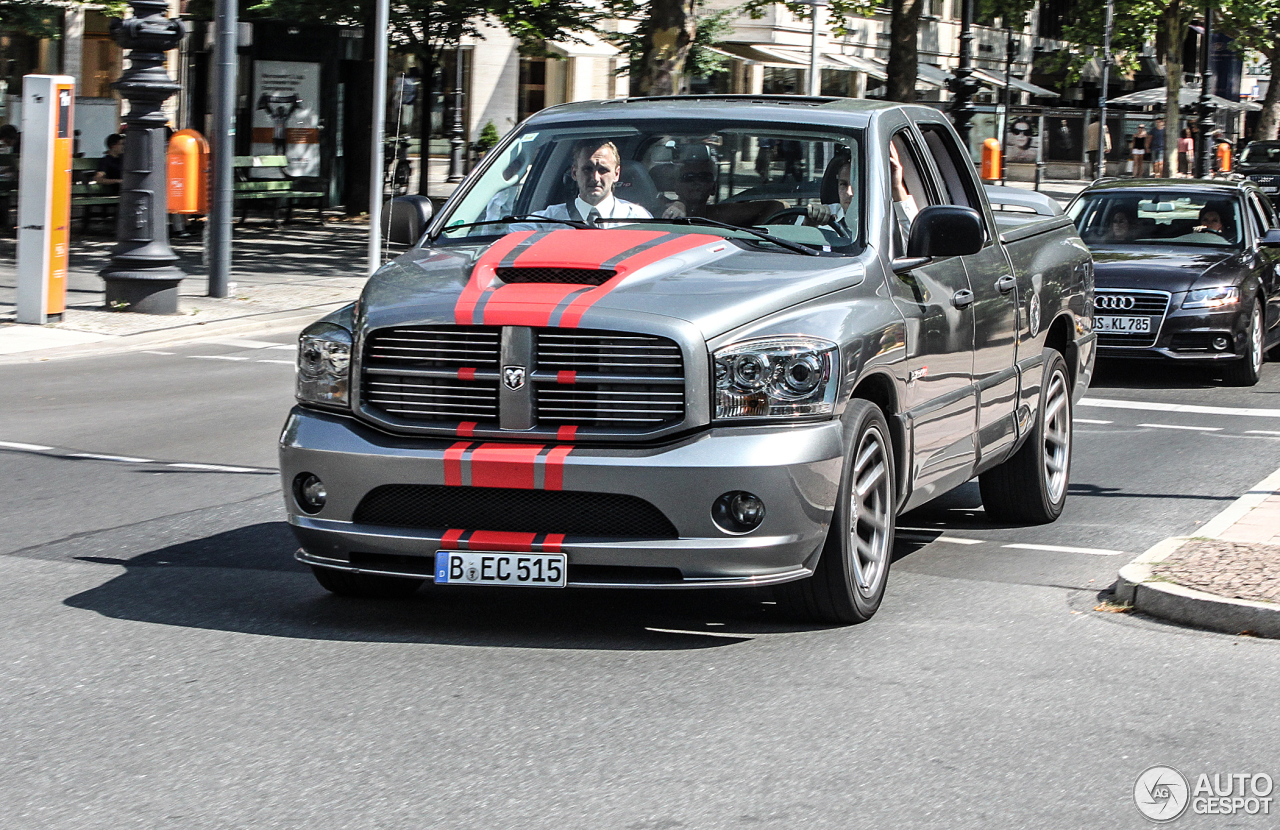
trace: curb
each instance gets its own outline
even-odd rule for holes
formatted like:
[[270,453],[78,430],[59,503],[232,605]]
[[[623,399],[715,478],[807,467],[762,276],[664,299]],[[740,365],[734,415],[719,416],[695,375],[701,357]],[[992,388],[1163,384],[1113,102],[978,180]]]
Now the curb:
[[1192,537],[1173,537],[1159,542],[1121,569],[1114,589],[1115,601],[1154,617],[1194,627],[1231,634],[1251,633],[1260,637],[1280,639],[1280,605],[1230,598],[1208,593],[1153,577],[1155,567]]
[[269,312],[202,323],[190,323],[174,327],[127,335],[111,335],[106,339],[88,343],[13,353],[0,355],[0,366],[33,363],[55,360],[108,355],[152,348],[158,346],[243,333],[248,331],[264,334],[295,328],[299,330],[328,313],[350,303],[339,301],[283,311]]

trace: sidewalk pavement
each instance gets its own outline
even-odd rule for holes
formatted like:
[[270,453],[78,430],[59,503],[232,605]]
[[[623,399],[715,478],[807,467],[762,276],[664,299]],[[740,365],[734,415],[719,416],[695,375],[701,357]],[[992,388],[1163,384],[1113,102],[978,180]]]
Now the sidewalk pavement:
[[1280,470],[1276,471],[1204,526],[1197,537],[1176,537],[1159,542],[1120,571],[1113,601],[1148,615],[1191,626],[1234,634],[1280,638]]
[[330,216],[323,226],[311,221],[296,221],[275,229],[254,221],[233,230],[233,264],[227,298],[208,298],[208,274],[201,235],[171,240],[180,260],[177,266],[189,275],[180,285],[178,315],[152,315],[106,310],[103,282],[97,273],[108,264],[114,239],[106,234],[73,236],[68,277],[67,308],[61,322],[43,326],[16,324],[16,240],[0,237],[0,362],[54,359],[92,352],[150,348],[160,343],[228,334],[234,331],[298,328],[357,298],[366,280],[368,223]]

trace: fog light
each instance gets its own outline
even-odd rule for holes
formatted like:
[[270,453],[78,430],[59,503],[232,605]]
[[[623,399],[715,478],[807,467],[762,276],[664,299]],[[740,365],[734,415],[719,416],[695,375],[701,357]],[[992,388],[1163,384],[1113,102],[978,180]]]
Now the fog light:
[[1215,336],[1212,341],[1212,345],[1215,350],[1222,351],[1228,350],[1229,342],[1228,338],[1224,336]]
[[301,473],[294,479],[294,489],[295,499],[301,509],[310,514],[318,513],[325,505],[327,498],[326,487],[318,477],[309,473]]
[[753,494],[739,491],[722,494],[713,504],[712,513],[713,520],[724,531],[737,534],[747,533],[757,528],[761,523],[765,515],[765,507],[761,499]]

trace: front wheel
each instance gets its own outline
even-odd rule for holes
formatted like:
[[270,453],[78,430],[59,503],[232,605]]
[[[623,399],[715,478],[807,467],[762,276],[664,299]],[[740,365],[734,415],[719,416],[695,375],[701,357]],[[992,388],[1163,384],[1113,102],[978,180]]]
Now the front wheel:
[[1225,381],[1232,386],[1250,387],[1256,385],[1260,379],[1261,369],[1265,356],[1263,347],[1264,337],[1264,328],[1262,318],[1261,301],[1257,300],[1254,305],[1246,335],[1245,355],[1240,359],[1232,362],[1227,368],[1224,374]]
[[322,567],[312,566],[313,574],[322,587],[334,594],[341,596],[381,599],[405,598],[415,593],[423,583],[422,579],[358,573]]
[[854,437],[846,463],[829,532],[815,572],[810,578],[779,586],[779,601],[794,615],[810,621],[835,624],[863,623],[877,612],[885,591],[893,548],[896,513],[895,466],[888,426],[881,409],[868,401],[856,399],[850,402],[848,417]]
[[1071,389],[1064,359],[1058,351],[1050,351],[1045,362],[1038,410],[1032,432],[1017,453],[1003,463],[979,475],[979,485],[985,512],[992,520],[1013,523],[1043,524],[1055,521],[1065,506],[1069,479],[1072,431],[1072,410]]

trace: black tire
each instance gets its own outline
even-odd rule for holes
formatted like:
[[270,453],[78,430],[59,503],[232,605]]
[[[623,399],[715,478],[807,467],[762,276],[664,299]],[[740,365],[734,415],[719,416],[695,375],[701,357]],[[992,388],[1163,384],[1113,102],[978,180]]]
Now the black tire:
[[1260,378],[1261,368],[1265,358],[1263,344],[1264,334],[1262,320],[1262,304],[1260,300],[1255,300],[1253,309],[1250,314],[1250,322],[1246,332],[1245,354],[1239,359],[1231,362],[1224,371],[1224,379],[1230,386],[1251,387],[1257,384]]
[[423,583],[423,579],[355,573],[329,568],[312,566],[312,570],[315,577],[322,587],[332,593],[341,596],[381,599],[391,599],[406,598],[414,594]]
[[[876,613],[884,596],[893,549],[897,504],[895,467],[891,437],[885,417],[879,408],[866,400],[852,400],[845,417],[854,438],[845,464],[832,522],[814,574],[809,578],[778,586],[778,601],[790,615],[808,621],[832,624],[852,624],[867,621]],[[861,497],[855,484],[855,473],[863,485]]]
[[986,515],[994,521],[1024,524],[1043,524],[1055,521],[1060,515],[1065,504],[1069,482],[1073,412],[1070,383],[1065,361],[1058,351],[1046,351],[1039,401],[1032,433],[1015,454],[1000,465],[979,475],[980,490]]

